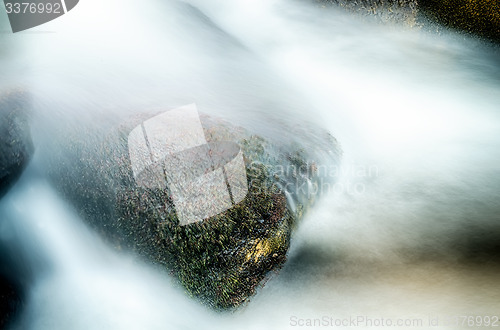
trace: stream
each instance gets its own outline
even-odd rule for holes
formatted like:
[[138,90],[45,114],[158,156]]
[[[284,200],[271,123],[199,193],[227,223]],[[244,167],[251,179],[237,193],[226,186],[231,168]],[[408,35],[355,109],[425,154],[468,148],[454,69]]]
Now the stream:
[[[25,303],[8,330],[164,329],[246,329],[379,328],[388,326],[421,330],[437,324],[443,329],[456,329],[455,316],[500,316],[500,83],[500,48],[453,32],[393,24],[384,25],[305,1],[279,0],[196,0],[178,1],[83,0],[69,13],[37,28],[12,35],[6,15],[0,15],[0,90],[19,85],[34,94],[32,134],[37,153],[14,188],[0,202],[0,241],[27,280]],[[329,131],[339,142],[343,151],[342,165],[333,169],[339,181],[302,220],[293,237],[287,263],[263,285],[247,304],[231,313],[216,313],[191,300],[176,286],[168,273],[123,252],[115,251],[85,224],[76,211],[49,183],[44,167],[56,143],[55,128],[99,123],[102,118],[125,117],[139,110],[160,107],[171,108],[196,102],[200,111],[220,116],[256,131],[276,129],[262,124],[262,118],[282,119],[297,124],[307,120]]]

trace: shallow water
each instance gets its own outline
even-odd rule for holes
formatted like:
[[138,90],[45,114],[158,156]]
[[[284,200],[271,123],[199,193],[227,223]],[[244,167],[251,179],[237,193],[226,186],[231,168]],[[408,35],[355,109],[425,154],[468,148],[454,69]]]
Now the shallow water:
[[[321,9],[305,3],[271,0],[149,2],[85,0],[62,18],[21,34],[0,33],[0,87],[23,86],[36,96],[33,132],[38,153],[17,186],[0,202],[2,241],[33,275],[26,306],[12,329],[292,329],[325,316],[336,319],[371,318],[372,323],[344,323],[341,328],[377,328],[377,319],[422,320],[404,327],[428,328],[437,317],[442,328],[455,329],[452,316],[499,315],[500,291],[498,276],[500,229],[499,211],[500,161],[500,59],[498,48],[450,32],[435,34],[426,30],[375,24],[332,10]],[[73,125],[106,124],[115,118],[155,106],[168,108],[195,102],[202,111],[219,115],[258,131],[280,135],[273,122],[283,120],[295,123],[309,120],[333,133],[345,151],[342,166],[326,169],[340,174],[339,182],[305,218],[293,239],[288,263],[244,306],[233,314],[214,314],[189,299],[171,283],[168,275],[123,253],[114,252],[89,231],[68,204],[60,198],[43,176],[45,160],[51,157],[59,128],[70,132]],[[0,30],[8,30],[4,17],[0,15]],[[330,327],[328,323],[305,328]]]

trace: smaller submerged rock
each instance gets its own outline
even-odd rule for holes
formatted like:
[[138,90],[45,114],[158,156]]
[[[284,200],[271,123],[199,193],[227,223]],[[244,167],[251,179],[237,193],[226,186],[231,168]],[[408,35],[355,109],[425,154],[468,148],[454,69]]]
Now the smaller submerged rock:
[[355,14],[381,22],[401,23],[410,27],[424,27],[428,25],[430,21],[438,23],[443,26],[487,39],[496,42],[500,42],[500,1],[496,0],[313,0],[323,7],[330,6],[334,6]]
[[[34,149],[32,143],[28,118],[31,102],[30,97],[27,93],[20,91],[9,91],[11,92],[0,93],[0,198],[3,197],[20,176],[30,159]],[[19,268],[15,260],[19,259],[19,255],[13,256],[12,251],[4,241],[0,238],[0,329],[9,326],[15,319],[24,305],[24,283],[20,275]],[[6,225],[0,220],[0,230],[5,230],[1,226]]]
[[34,150],[28,120],[28,114],[30,110],[30,96],[25,92],[17,91],[0,94],[0,197],[2,197],[20,176],[30,159]]
[[419,4],[425,14],[434,20],[450,28],[452,28],[500,42],[500,1],[496,0],[419,0]]

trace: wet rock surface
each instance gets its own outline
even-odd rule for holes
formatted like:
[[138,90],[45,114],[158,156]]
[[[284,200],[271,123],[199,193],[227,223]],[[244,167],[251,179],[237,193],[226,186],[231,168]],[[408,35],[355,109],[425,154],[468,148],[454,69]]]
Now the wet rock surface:
[[[0,199],[4,196],[18,179],[29,162],[34,150],[31,138],[29,123],[29,117],[31,102],[30,96],[26,93],[21,91],[11,91],[7,92],[0,92]],[[0,272],[0,329],[7,328],[15,320],[25,303],[25,286],[27,281],[20,265],[19,256],[14,253],[11,246],[15,244],[6,243],[3,236],[8,232],[2,215],[0,219]]]
[[[65,198],[69,200],[94,229],[109,240],[117,249],[131,251],[169,270],[190,295],[215,309],[225,309],[238,306],[248,299],[273,270],[277,270],[285,262],[292,231],[304,213],[335,178],[327,173],[319,173],[318,167],[326,164],[337,165],[340,157],[339,147],[333,137],[318,128],[302,127],[283,127],[279,138],[255,135],[242,128],[213,117],[200,115],[204,136],[209,145],[228,146],[227,142],[237,145],[242,152],[248,191],[241,200],[222,212],[183,226],[179,218],[171,187],[139,184],[134,174],[129,145],[131,131],[159,113],[147,113],[130,118],[106,132],[89,128],[66,137],[65,142],[54,156],[55,163],[50,166],[50,176]],[[199,160],[192,158],[193,164]]]
[[0,93],[0,197],[2,197],[20,176],[29,161],[34,150],[32,142],[28,120],[28,115],[30,104],[30,98],[27,93],[19,91]]
[[[316,0],[315,2],[319,4],[323,7],[331,6],[343,9],[349,12],[385,23],[392,22],[400,23],[412,27],[420,27],[429,26],[429,21],[438,23],[445,27],[453,29],[481,37],[496,42],[500,42],[500,2],[497,0],[490,0],[486,1],[478,0],[361,0]],[[431,28],[434,28],[431,23]]]
[[484,37],[500,43],[500,1],[494,0],[420,0],[419,4],[425,14],[432,19],[442,24],[447,27],[456,29]]

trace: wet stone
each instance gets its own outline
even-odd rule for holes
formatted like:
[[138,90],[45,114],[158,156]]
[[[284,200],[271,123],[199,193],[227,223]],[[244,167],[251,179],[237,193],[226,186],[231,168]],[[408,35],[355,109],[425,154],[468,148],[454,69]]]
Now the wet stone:
[[28,117],[31,102],[28,94],[21,91],[9,91],[11,92],[0,93],[0,197],[2,197],[17,180],[20,176],[29,161],[34,150],[29,126]]
[[[74,132],[63,141],[50,169],[50,176],[58,189],[76,208],[92,227],[119,250],[131,251],[168,270],[185,289],[187,293],[203,303],[216,309],[234,308],[245,302],[266,279],[285,262],[293,230],[306,211],[319,197],[322,189],[306,189],[334,182],[335,178],[319,174],[316,170],[320,164],[338,164],[340,151],[335,139],[326,132],[314,127],[296,131],[283,127],[282,136],[278,138],[257,135],[220,119],[204,115],[195,116],[197,109],[187,107],[182,111],[193,112],[185,117],[181,111],[175,119],[175,113],[144,113],[125,120],[106,131],[87,127],[81,132]],[[179,127],[188,127],[184,132]]]

